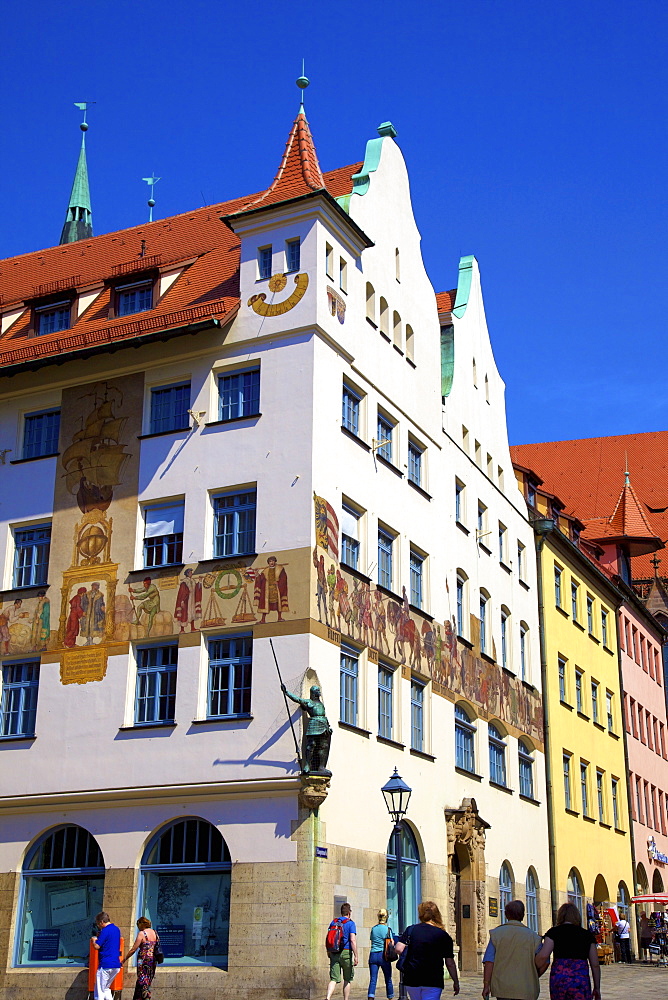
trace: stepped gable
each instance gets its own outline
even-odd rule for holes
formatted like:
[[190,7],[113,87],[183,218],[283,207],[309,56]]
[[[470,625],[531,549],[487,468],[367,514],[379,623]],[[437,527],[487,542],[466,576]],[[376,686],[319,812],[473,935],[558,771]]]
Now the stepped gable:
[[[17,314],[14,320],[7,315],[4,332],[0,338],[0,366],[5,370],[27,364],[39,364],[65,354],[104,348],[109,343],[136,339],[141,336],[215,318],[223,322],[231,318],[239,305],[239,277],[240,245],[238,237],[219,218],[238,211],[248,204],[249,196],[243,197],[127,229],[41,250],[0,261],[0,312]],[[181,269],[182,273],[150,311],[112,319],[108,316],[111,292],[109,280],[141,278],[142,273]],[[31,310],[23,307],[56,292],[92,292],[103,289],[68,330],[37,336],[31,332]],[[352,191],[352,177],[361,167],[355,163],[320,176],[333,198]]]
[[[510,447],[513,461],[525,467],[535,469],[545,482],[546,488],[558,495],[566,505],[566,512],[579,517],[585,525],[584,536],[594,540],[610,540],[617,537],[617,522],[610,524],[614,516],[627,518],[622,526],[639,533],[638,537],[649,542],[647,534],[664,542],[668,539],[668,430],[637,434],[519,445]],[[650,552],[659,546],[655,545],[633,558],[633,578],[651,580],[654,575]],[[620,507],[620,479],[627,466],[633,483],[632,494],[627,495],[628,503]]]

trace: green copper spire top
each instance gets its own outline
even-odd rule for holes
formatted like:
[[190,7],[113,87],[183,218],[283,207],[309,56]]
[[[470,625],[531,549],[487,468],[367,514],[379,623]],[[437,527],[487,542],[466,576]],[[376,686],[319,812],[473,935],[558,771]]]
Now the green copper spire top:
[[80,126],[82,133],[82,141],[68,208],[60,239],[61,245],[92,237],[93,233],[92,222],[92,216],[87,167],[85,141],[85,134],[88,129],[86,114],[89,102],[74,104],[83,111],[84,119]]

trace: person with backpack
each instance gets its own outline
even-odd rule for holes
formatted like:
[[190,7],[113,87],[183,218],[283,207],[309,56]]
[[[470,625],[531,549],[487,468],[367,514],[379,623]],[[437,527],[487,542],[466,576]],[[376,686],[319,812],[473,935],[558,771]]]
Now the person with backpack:
[[385,979],[387,1000],[392,1000],[394,993],[392,978],[392,966],[387,954],[388,949],[392,947],[393,961],[396,954],[394,947],[394,937],[391,930],[388,926],[388,911],[383,908],[378,911],[378,923],[370,930],[370,950],[368,959],[370,972],[370,978],[367,1000],[374,1000],[376,986],[379,972],[381,968]]
[[614,928],[615,934],[619,943],[620,949],[621,962],[630,964],[632,960],[630,948],[630,924],[625,918],[620,917]]
[[357,941],[356,936],[356,925],[351,916],[351,907],[349,903],[342,903],[341,908],[341,917],[333,920],[330,924],[327,932],[325,944],[330,963],[330,980],[327,991],[327,1000],[331,999],[337,984],[343,979],[343,1000],[349,1000],[351,982],[354,977],[354,968],[358,963]]

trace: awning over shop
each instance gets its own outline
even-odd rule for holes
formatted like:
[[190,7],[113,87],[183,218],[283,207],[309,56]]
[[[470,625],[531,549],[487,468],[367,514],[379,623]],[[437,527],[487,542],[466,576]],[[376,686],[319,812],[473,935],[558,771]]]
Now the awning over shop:
[[632,896],[631,901],[633,903],[649,903],[668,904],[668,893],[652,893],[652,894]]

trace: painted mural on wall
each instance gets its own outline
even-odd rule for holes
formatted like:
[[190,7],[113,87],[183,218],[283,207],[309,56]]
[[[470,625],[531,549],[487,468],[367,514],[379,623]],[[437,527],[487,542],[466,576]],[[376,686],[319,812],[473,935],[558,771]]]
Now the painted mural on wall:
[[339,560],[339,523],[334,509],[325,499],[314,494],[314,508],[316,543],[312,555],[314,582],[311,613],[314,618],[348,638],[430,679],[435,692],[444,696],[465,698],[487,713],[517,728],[542,744],[542,703],[538,694],[519,679],[479,656],[479,620],[471,615],[471,633],[474,648],[470,649],[456,640],[456,617],[452,614],[441,623],[411,608],[405,586],[401,596],[394,596],[346,568]]

